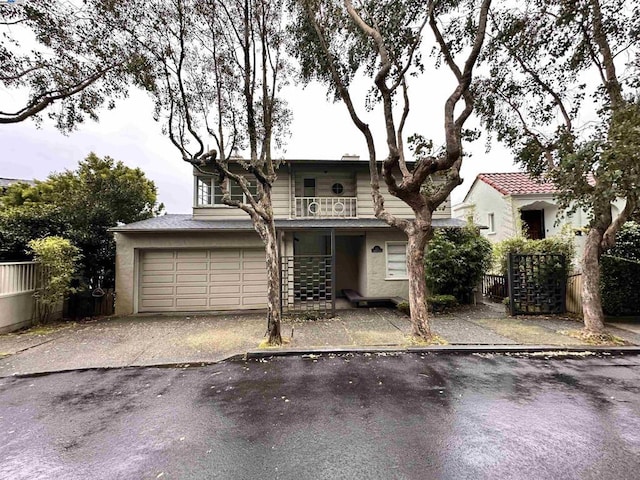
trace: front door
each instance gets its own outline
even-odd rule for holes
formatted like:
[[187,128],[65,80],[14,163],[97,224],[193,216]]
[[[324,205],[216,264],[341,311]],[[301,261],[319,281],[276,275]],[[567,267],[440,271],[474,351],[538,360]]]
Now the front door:
[[526,237],[530,239],[536,240],[545,238],[544,214],[544,210],[521,210],[521,217]]

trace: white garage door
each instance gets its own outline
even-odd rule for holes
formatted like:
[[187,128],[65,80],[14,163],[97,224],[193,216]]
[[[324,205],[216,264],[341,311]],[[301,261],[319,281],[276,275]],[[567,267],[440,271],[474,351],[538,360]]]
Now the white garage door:
[[141,252],[139,266],[139,312],[186,311],[227,310],[262,308],[266,308],[266,287],[267,281],[264,250],[254,249],[217,249],[215,250],[150,250]]

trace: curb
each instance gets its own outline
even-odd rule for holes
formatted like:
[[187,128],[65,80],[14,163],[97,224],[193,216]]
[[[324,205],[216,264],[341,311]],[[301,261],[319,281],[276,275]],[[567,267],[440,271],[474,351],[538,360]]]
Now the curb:
[[123,370],[137,368],[193,368],[209,366],[231,361],[240,361],[251,359],[312,355],[329,355],[392,353],[402,354],[410,353],[451,354],[472,354],[476,353],[493,354],[504,354],[558,352],[569,354],[587,352],[619,355],[628,354],[640,354],[640,346],[631,346],[609,347],[596,346],[590,347],[574,346],[534,345],[527,346],[517,345],[438,345],[440,346],[414,347],[380,346],[376,347],[344,347],[272,349],[261,349],[251,350],[244,353],[237,353],[221,359],[208,361],[176,362],[167,362],[155,364],[135,364],[120,366],[86,367],[55,370],[27,373],[20,373],[0,376],[0,379],[25,378],[33,378],[61,373],[97,371]]
[[278,356],[289,356],[304,355],[376,353],[380,352],[391,353],[437,353],[460,354],[487,353],[525,353],[558,352],[574,353],[585,352],[620,354],[640,354],[640,346],[627,346],[611,347],[595,346],[591,347],[583,346],[531,345],[527,346],[517,345],[439,345],[437,346],[415,347],[343,347],[332,347],[309,349],[261,349],[248,351],[242,358],[262,358]]

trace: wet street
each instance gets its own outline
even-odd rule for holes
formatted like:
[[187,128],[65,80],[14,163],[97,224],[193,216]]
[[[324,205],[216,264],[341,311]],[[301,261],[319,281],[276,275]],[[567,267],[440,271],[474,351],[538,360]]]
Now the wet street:
[[140,368],[62,373],[30,378],[0,378],[0,479],[254,479],[356,478],[402,479],[637,479],[640,468],[640,356],[630,355],[556,357],[552,355],[361,354],[292,357],[230,362],[204,367],[178,369]]

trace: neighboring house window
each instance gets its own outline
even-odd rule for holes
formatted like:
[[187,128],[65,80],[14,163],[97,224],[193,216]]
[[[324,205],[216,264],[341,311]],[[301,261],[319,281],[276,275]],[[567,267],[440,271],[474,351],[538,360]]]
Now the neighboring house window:
[[[210,176],[204,176],[200,177],[197,177],[197,186],[196,205],[199,206],[225,205],[223,202],[223,192],[219,185],[217,185],[214,177]],[[238,184],[231,180],[229,181],[230,189],[231,199],[242,202],[246,202],[247,201],[242,189]],[[250,183],[249,188],[250,192],[254,195],[256,195],[257,191],[256,185]]]
[[489,213],[488,216],[488,226],[489,230],[488,233],[495,233],[495,220],[494,213]]
[[386,279],[408,279],[407,270],[407,242],[386,242]]

